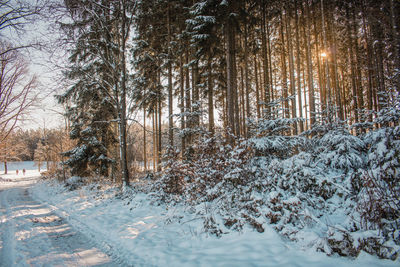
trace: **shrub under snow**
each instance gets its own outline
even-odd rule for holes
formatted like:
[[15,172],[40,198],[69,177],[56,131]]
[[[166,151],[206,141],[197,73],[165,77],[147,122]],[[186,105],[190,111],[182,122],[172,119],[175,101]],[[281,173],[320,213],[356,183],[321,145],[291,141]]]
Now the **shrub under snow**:
[[[190,161],[179,161],[179,152],[170,150],[166,159],[165,172],[153,185],[153,191],[157,191],[161,200],[173,203],[183,202],[190,206],[193,211],[203,218],[205,231],[220,236],[233,231],[240,231],[247,225],[260,232],[264,231],[263,225],[270,224],[285,238],[299,242],[305,246],[312,247],[329,255],[335,254],[354,257],[363,251],[385,258],[396,259],[400,251],[400,140],[400,128],[392,124],[356,137],[344,127],[328,127],[311,138],[292,136],[286,134],[294,120],[281,119],[265,121],[253,125],[253,137],[249,140],[238,140],[234,147],[224,142],[222,137],[205,138],[196,144],[194,156]],[[392,110],[389,115],[394,116]]]

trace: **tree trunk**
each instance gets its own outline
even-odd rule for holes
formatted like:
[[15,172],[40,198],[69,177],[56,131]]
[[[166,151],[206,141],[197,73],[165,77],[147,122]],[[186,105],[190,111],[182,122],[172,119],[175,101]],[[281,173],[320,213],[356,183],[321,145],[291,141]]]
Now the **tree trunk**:
[[330,62],[329,62],[332,55],[331,51],[327,51],[328,44],[327,41],[326,31],[325,20],[325,16],[324,5],[323,0],[321,0],[321,10],[322,26],[323,42],[323,46],[326,53],[326,55],[324,61],[325,69],[326,89],[328,96],[328,108],[327,113],[328,119],[331,123],[332,119],[332,115],[331,113],[332,105],[332,95],[330,81],[330,75],[329,66]]
[[282,82],[283,97],[284,105],[284,112],[285,118],[290,118],[289,104],[288,97],[287,73],[286,60],[285,40],[284,37],[284,26],[283,15],[283,11],[281,11],[280,16],[280,27],[281,47],[281,62]]
[[357,88],[356,77],[355,64],[353,48],[353,34],[351,29],[350,18],[350,11],[348,6],[347,5],[346,11],[346,15],[347,19],[346,23],[347,29],[347,35],[349,47],[348,52],[351,70],[351,81],[352,87],[353,107],[354,117],[355,123],[359,123],[358,109]]
[[[302,118],[303,116],[302,110],[303,108],[302,104],[301,83],[301,60],[300,55],[301,55],[300,51],[300,47],[299,24],[298,10],[297,1],[295,1],[295,21],[296,41],[296,64],[297,84],[298,84],[297,89],[297,95],[298,103],[299,117]],[[304,130],[304,125],[302,119],[299,123],[300,128],[300,132],[301,134]]]
[[[180,72],[180,109],[181,115],[180,119],[181,123],[181,131],[184,131],[185,127],[185,115],[184,117],[185,109],[185,91],[184,78],[183,61],[183,57],[181,53],[180,58],[179,68]],[[185,137],[186,136],[182,135],[181,142],[181,151],[182,157],[183,157],[185,150],[186,142]]]
[[169,3],[168,1],[167,20],[168,34],[167,38],[168,52],[168,61],[167,65],[168,71],[168,120],[169,124],[168,125],[168,136],[169,144],[172,148],[173,146],[173,104],[172,73],[172,66],[171,62],[172,58],[171,51],[170,45],[171,47],[171,32]]
[[[191,96],[190,78],[189,71],[189,67],[187,66],[189,62],[189,53],[188,49],[186,49],[185,54],[186,67],[185,78],[186,87],[185,92],[185,97],[186,105],[185,109],[186,117],[186,129],[191,129],[193,125],[191,111],[192,113]],[[192,142],[192,138],[191,133],[185,133],[186,144],[190,146]]]
[[311,43],[310,38],[310,25],[309,18],[310,16],[309,5],[308,1],[305,1],[306,13],[306,32],[305,36],[306,56],[307,73],[309,92],[309,100],[310,122],[310,128],[316,122],[315,115],[315,100],[313,79],[312,62],[311,51],[310,47]]
[[[244,28],[245,26],[244,37],[244,62],[245,80],[246,108],[246,114],[247,118],[251,118],[250,101],[250,89],[249,76],[248,57],[249,56],[248,49],[248,43],[247,45],[248,39],[248,34],[247,23],[245,23]],[[245,135],[248,137],[248,134],[247,131]]]
[[362,10],[363,29],[364,33],[364,37],[366,45],[366,54],[368,74],[367,76],[368,82],[367,100],[368,104],[368,109],[370,113],[369,117],[368,115],[368,119],[371,123],[373,119],[372,114],[373,106],[373,67],[371,59],[372,56],[371,41],[369,37],[369,32],[367,27],[365,18],[366,16],[365,7],[365,3],[363,2],[361,6]]
[[353,39],[354,43],[355,55],[355,63],[357,83],[357,92],[358,108],[360,113],[364,108],[364,104],[363,91],[362,84],[361,63],[361,58],[360,53],[361,55],[360,49],[358,43],[358,30],[356,18],[356,10],[354,5],[353,8],[352,13],[353,34],[354,38]]
[[316,61],[317,65],[318,83],[320,95],[321,106],[321,110],[325,113],[327,106],[327,102],[326,91],[324,85],[324,81],[322,72],[323,66],[321,66],[321,52],[325,52],[321,50],[319,39],[318,29],[317,18],[315,13],[314,11],[313,18],[313,26],[314,24],[313,31],[315,43],[315,45]]
[[266,39],[267,37],[266,43],[267,41],[267,53],[268,57],[269,75],[268,83],[269,85],[270,101],[274,101],[275,97],[274,93],[274,89],[276,86],[277,85],[273,84],[273,80],[272,57],[271,47],[270,36],[270,27],[268,23],[266,25],[267,34]]
[[127,25],[126,8],[126,1],[122,1],[122,23],[121,32],[122,36],[121,41],[121,68],[122,72],[121,83],[121,91],[119,119],[120,127],[120,148],[121,164],[124,186],[129,186],[130,181],[129,180],[129,175],[127,157],[127,143],[126,128],[127,124],[126,117],[126,86],[127,76],[126,71],[127,73],[126,64],[126,44],[128,36],[126,30],[129,25]]
[[144,107],[143,114],[143,157],[144,169],[146,172],[147,168],[147,148],[146,131],[146,110]]
[[212,66],[212,59],[211,55],[209,55],[208,60],[208,121],[209,131],[211,135],[214,135],[215,130],[214,127],[214,103],[213,94],[213,85]]
[[156,109],[154,109],[152,113],[152,128],[153,146],[153,174],[156,170],[157,158],[157,149],[156,147],[158,143],[157,140],[157,136],[156,132],[157,132],[156,126],[157,128],[155,112]]
[[267,26],[266,11],[264,0],[261,1],[262,7],[262,19],[261,23],[262,43],[262,51],[263,57],[262,55],[263,63],[263,78],[264,98],[264,102],[265,102],[267,106],[265,107],[268,113],[272,112],[271,111],[269,105],[271,101],[270,89],[269,72],[268,53],[267,49],[266,30]]
[[400,40],[398,26],[399,18],[398,14],[399,10],[399,6],[396,7],[396,4],[399,5],[398,1],[394,2],[393,0],[389,0],[390,7],[391,29],[391,39],[392,37],[391,44],[394,57],[394,77],[395,75],[394,82],[395,88],[400,95],[400,44]]
[[[161,95],[161,91],[158,98],[158,142],[157,149],[158,147],[157,155],[158,153],[157,158],[158,161],[157,166],[157,171],[159,172],[162,170],[161,165],[161,159],[162,141],[162,119],[161,121],[162,115],[162,108]],[[158,83],[160,89],[161,87],[161,71],[159,71],[158,74]]]
[[332,13],[329,17],[328,26],[328,30],[331,41],[331,48],[332,60],[333,60],[332,64],[333,80],[332,78],[335,96],[335,100],[339,119],[343,121],[344,120],[343,111],[343,107],[341,103],[341,92],[339,82],[337,66],[337,51],[338,53],[337,46],[336,31],[334,19]]
[[[292,47],[291,28],[290,22],[291,18],[291,14],[290,7],[287,11],[286,18],[286,22],[287,44],[289,63],[290,84],[291,104],[291,117],[296,119],[297,115],[296,101],[295,94],[296,96],[295,83],[294,66],[293,51]],[[297,135],[297,123],[294,123],[293,128],[293,134]]]
[[240,94],[241,114],[241,118],[240,123],[242,131],[241,132],[243,136],[246,136],[246,127],[245,122],[246,118],[245,101],[244,90],[245,92],[244,83],[244,78],[243,67],[240,67],[240,81],[241,79]]
[[[236,84],[236,77],[235,54],[235,31],[234,26],[230,18],[228,18],[225,27],[226,52],[227,72],[227,95],[226,97],[227,111],[228,133],[233,133],[231,134],[237,135],[235,120],[235,94],[237,89]],[[235,141],[229,136],[230,144]]]
[[256,94],[256,104],[257,118],[259,119],[261,118],[260,99],[260,93],[258,77],[257,59],[257,55],[255,53],[254,55],[254,65],[255,75],[254,73],[255,78]]

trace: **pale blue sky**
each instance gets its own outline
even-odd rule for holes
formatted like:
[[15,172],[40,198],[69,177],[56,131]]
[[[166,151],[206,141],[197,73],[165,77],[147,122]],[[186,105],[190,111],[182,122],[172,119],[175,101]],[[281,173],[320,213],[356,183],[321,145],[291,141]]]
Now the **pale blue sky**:
[[[54,45],[56,37],[49,29],[49,25],[55,24],[47,19],[39,18],[27,23],[24,27],[24,31],[18,32],[8,29],[1,32],[1,39],[5,39],[10,42],[17,45],[22,45],[38,43],[43,45],[44,50],[37,47],[19,50],[24,54],[26,59],[29,63],[30,75],[36,75],[38,79],[39,83],[37,90],[42,100],[34,107],[30,111],[27,117],[19,126],[25,129],[32,129],[41,128],[45,125],[49,128],[57,127],[63,125],[64,121],[61,115],[59,114],[62,110],[61,106],[57,104],[54,95],[62,91],[60,87],[59,77],[60,72],[51,61],[60,61],[62,57]],[[53,55],[55,52],[58,56]]]

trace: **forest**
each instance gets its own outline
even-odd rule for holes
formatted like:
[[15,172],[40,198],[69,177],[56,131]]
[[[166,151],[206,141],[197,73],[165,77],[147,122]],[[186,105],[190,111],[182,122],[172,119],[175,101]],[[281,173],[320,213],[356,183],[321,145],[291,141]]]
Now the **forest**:
[[[356,257],[362,252],[393,260],[398,259],[400,247],[400,2],[396,0],[279,0],[135,0],[66,0],[49,6],[56,15],[60,41],[69,56],[63,72],[66,89],[55,97],[65,111],[65,129],[54,132],[54,144],[60,143],[51,161],[62,163],[47,176],[56,177],[72,190],[91,182],[108,183],[148,194],[157,203],[189,206],[202,218],[205,232],[218,237],[249,227],[260,233],[264,232],[266,224],[271,225],[283,238],[331,255]],[[42,139],[40,147],[53,144]],[[312,241],[307,236],[310,231],[316,236]],[[209,205],[208,209],[199,209],[203,205]]]

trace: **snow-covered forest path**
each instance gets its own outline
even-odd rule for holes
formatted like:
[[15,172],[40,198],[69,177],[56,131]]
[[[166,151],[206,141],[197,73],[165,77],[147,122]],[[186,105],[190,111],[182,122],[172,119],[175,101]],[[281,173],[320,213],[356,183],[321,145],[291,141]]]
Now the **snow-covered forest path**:
[[33,199],[30,195],[28,190],[35,182],[39,178],[39,174],[31,172],[24,176],[8,175],[3,177],[0,183],[0,266],[118,266],[109,256],[97,249],[87,237],[73,228],[65,220],[54,213],[48,206]]

